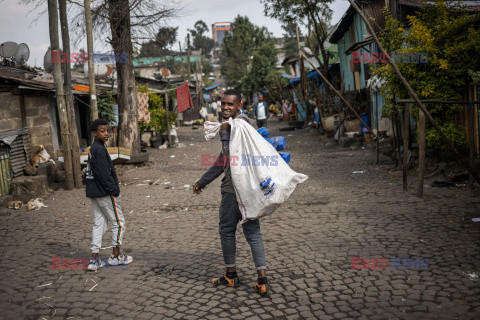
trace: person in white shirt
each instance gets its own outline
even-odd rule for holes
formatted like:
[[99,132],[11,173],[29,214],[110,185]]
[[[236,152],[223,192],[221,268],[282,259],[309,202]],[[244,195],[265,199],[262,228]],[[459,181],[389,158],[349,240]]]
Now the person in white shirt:
[[263,95],[259,94],[258,98],[258,102],[254,104],[253,108],[253,112],[254,120],[256,120],[258,128],[265,127],[266,129],[267,125],[267,120],[269,115],[268,112],[268,108],[267,103],[263,101]]

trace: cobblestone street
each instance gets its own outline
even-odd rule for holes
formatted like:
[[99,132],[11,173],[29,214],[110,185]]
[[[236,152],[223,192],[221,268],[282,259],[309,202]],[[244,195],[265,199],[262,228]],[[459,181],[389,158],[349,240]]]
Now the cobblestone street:
[[[415,182],[411,180],[409,192],[402,192],[401,173],[394,170],[394,164],[374,165],[375,155],[369,148],[341,148],[330,139],[302,130],[279,132],[280,122],[269,121],[273,136],[285,135],[293,169],[310,177],[307,181],[299,185],[289,200],[273,215],[261,220],[271,291],[269,297],[261,297],[254,292],[256,274],[250,249],[240,229],[237,233],[237,262],[242,283],[239,288],[213,288],[210,280],[224,272],[218,229],[218,209],[220,201],[220,178],[206,188],[200,196],[193,195],[191,186],[207,169],[201,162],[201,154],[217,155],[220,151],[220,140],[205,141],[202,129],[179,128],[179,139],[186,147],[166,150],[150,149],[150,163],[141,167],[119,167],[123,212],[127,221],[123,250],[135,260],[127,269],[104,269],[94,273],[71,268],[72,259],[89,259],[93,217],[91,205],[83,190],[57,191],[45,197],[46,208],[35,211],[0,209],[1,267],[0,301],[1,319],[351,319],[480,319],[480,223],[472,223],[472,218],[480,216],[480,198],[466,187],[432,188],[428,179],[424,200],[415,196]],[[428,259],[428,264],[406,269],[396,269],[392,258],[413,259]],[[109,228],[103,239],[102,259],[111,254],[111,232]],[[68,259],[68,269],[52,269],[52,258]],[[390,259],[386,265],[376,264],[372,259]]]

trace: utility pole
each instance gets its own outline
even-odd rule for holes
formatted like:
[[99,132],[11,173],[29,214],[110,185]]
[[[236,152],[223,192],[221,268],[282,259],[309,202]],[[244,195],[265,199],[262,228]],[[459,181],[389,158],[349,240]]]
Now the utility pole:
[[166,115],[167,125],[168,139],[169,147],[173,147],[171,135],[171,130],[169,112],[169,92],[168,90],[165,94],[165,103]]
[[[182,67],[182,82],[185,78],[185,72],[184,74],[185,69],[183,63],[183,62],[181,63]],[[181,46],[181,42],[179,40],[179,47],[180,55],[182,58],[183,61],[182,49]]]
[[[65,188],[68,190],[72,190],[74,186],[72,167],[72,158],[70,141],[69,136],[70,136],[69,129],[67,112],[61,72],[61,67],[60,63],[52,63],[56,97],[61,133],[61,138],[63,151],[65,171]],[[56,0],[48,0],[49,29],[51,49],[52,55],[59,51],[58,24],[58,17],[57,4]]]
[[83,186],[82,179],[82,175],[80,163],[79,146],[79,141],[75,119],[74,98],[72,93],[71,78],[70,48],[66,0],[59,0],[60,18],[63,52],[67,57],[64,67],[64,86],[66,97],[67,114],[69,126],[72,151],[72,159],[74,183],[75,188],[80,188]]
[[187,34],[187,65],[188,73],[187,71],[188,76],[187,81],[190,82],[191,78],[191,70],[190,53],[190,34]]
[[90,91],[90,97],[91,119],[92,121],[98,119],[98,112],[96,92],[93,59],[93,41],[92,22],[90,4],[90,0],[84,0],[85,13],[86,27],[87,45],[88,63],[88,75]]

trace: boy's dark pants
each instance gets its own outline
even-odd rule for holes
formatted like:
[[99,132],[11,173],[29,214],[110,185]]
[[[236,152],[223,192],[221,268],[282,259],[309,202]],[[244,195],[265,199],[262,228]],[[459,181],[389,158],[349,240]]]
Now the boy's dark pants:
[[265,127],[266,129],[267,125],[267,119],[261,120],[256,119],[258,120],[256,120],[257,124],[257,128]]
[[[224,260],[226,267],[235,267],[236,241],[235,235],[238,222],[242,219],[241,213],[239,207],[235,194],[222,191],[222,198],[220,208],[220,215],[219,230]],[[260,231],[260,224],[258,219],[256,220],[249,220],[242,224],[243,231],[247,241],[251,248],[252,254],[255,264],[257,270],[262,270],[266,269],[266,261],[263,241]]]

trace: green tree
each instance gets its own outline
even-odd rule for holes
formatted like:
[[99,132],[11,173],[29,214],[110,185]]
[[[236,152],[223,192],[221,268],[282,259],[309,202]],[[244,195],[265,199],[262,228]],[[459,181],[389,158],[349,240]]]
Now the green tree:
[[265,15],[276,19],[287,25],[302,25],[307,28],[310,37],[306,38],[309,46],[320,66],[320,70],[326,75],[328,74],[328,63],[330,53],[325,50],[325,43],[328,37],[328,28],[333,12],[329,6],[334,0],[260,0],[264,5],[264,9]]
[[279,71],[276,70],[277,58],[277,51],[275,47],[275,43],[273,39],[262,45],[253,55],[251,68],[247,75],[242,80],[241,90],[245,92],[253,92],[276,86],[276,79],[279,75]]
[[[155,130],[160,136],[167,131],[167,122],[166,111],[164,107],[164,101],[161,95],[158,94],[149,90],[148,85],[143,86],[138,84],[137,89],[138,92],[144,92],[148,93],[148,109],[150,113],[150,123],[147,124],[139,121],[139,127],[142,132],[148,130]],[[177,114],[173,112],[169,112],[170,123],[174,124],[176,122]]]
[[241,81],[248,73],[253,53],[260,48],[271,35],[265,27],[258,27],[251,22],[247,16],[237,16],[232,24],[232,33],[224,38],[221,57],[221,71],[223,76],[227,79],[229,83],[235,87],[241,87]]
[[[296,31],[296,24],[292,22],[287,22],[282,25],[283,32],[284,30],[283,36],[285,40],[283,48],[284,51],[286,56],[298,56],[298,49]],[[299,31],[299,35],[300,39],[302,39],[300,29]]]
[[151,40],[143,44],[140,50],[139,57],[158,57],[165,56],[171,54],[171,50],[169,49],[172,45],[176,43],[177,35],[178,31],[178,27],[171,27],[165,26],[159,28],[154,40]]
[[209,55],[214,46],[214,40],[211,38],[202,34],[209,31],[209,29],[205,22],[199,19],[195,24],[193,29],[188,29],[193,39],[193,47],[197,50],[201,49],[203,54]]
[[[391,56],[395,55],[395,59],[400,70],[420,99],[430,99],[459,101],[463,100],[463,94],[468,82],[472,80],[472,70],[480,70],[480,34],[474,25],[479,22],[480,14],[471,14],[463,11],[455,10],[444,1],[434,0],[434,2],[424,2],[422,7],[416,16],[408,16],[405,26],[396,20],[386,10],[386,29],[380,40],[385,49]],[[456,115],[465,107],[461,105],[425,104],[428,110],[448,137],[460,145],[466,145],[465,128],[454,124]],[[387,81],[381,90],[386,98],[385,109],[386,115],[396,112],[395,99],[409,97],[408,93],[389,64],[380,65],[372,65],[374,73]],[[442,149],[446,147],[442,140],[433,127],[427,124],[427,146]],[[412,105],[412,116],[418,119],[418,109],[417,105]],[[428,63],[412,63],[412,59],[419,56]],[[403,63],[407,57],[410,63]]]

